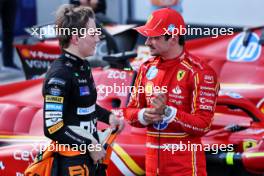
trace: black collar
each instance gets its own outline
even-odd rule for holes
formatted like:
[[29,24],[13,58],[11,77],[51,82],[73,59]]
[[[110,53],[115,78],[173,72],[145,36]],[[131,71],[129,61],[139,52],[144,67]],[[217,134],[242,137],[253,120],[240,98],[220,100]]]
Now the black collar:
[[77,56],[65,50],[63,50],[63,56],[68,59],[71,63],[76,64],[80,66],[84,64],[85,60],[84,60]]

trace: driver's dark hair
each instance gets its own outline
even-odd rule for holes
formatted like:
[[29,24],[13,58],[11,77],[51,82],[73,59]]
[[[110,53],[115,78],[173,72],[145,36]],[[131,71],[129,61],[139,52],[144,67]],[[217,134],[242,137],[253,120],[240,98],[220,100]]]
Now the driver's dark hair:
[[[179,45],[184,46],[185,44],[185,36],[183,35],[179,35]],[[164,36],[166,41],[170,39],[171,37],[172,39],[172,35],[165,34]]]
[[59,41],[59,45],[63,48],[68,48],[69,46],[72,35],[71,36],[72,32],[66,34],[61,32],[59,32],[64,30],[69,29],[69,31],[72,31],[72,29],[77,29],[78,31],[82,28],[87,28],[87,22],[88,24],[90,18],[94,19],[95,17],[93,10],[89,7],[83,6],[77,6],[69,4],[65,4],[60,6],[56,12],[56,31],[60,31],[58,32],[57,33],[57,37]]

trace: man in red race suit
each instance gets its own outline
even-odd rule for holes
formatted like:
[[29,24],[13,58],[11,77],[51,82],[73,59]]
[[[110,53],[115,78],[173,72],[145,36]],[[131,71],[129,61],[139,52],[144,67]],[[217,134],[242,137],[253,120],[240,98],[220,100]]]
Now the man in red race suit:
[[[177,12],[169,8],[163,8],[153,12],[145,25],[135,28],[139,33],[147,37],[145,44],[150,47],[152,57],[142,65],[137,76],[128,107],[124,109],[125,118],[129,121],[132,126],[141,127],[147,127],[147,140],[146,145],[147,149],[146,160],[146,176],[150,175],[205,176],[206,172],[205,154],[201,146],[201,136],[209,131],[214,113],[219,89],[219,85],[216,74],[211,67],[186,51],[184,44],[184,37],[179,30],[185,28],[185,24],[181,15]],[[190,147],[191,145],[196,147]]]

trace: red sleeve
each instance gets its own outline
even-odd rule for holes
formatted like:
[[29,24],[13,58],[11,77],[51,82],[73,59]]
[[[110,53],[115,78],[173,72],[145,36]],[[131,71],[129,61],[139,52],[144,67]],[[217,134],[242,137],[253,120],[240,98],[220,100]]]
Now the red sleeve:
[[213,118],[214,113],[219,89],[219,85],[216,74],[213,70],[203,70],[199,72],[194,73],[192,85],[193,85],[191,109],[192,108],[191,113],[187,113],[180,110],[177,111],[176,116],[176,123],[179,123],[182,127],[184,131],[190,134],[200,136],[204,134],[209,131]]
[[133,126],[138,127],[146,127],[139,122],[138,117],[138,113],[142,108],[146,107],[146,102],[144,92],[144,86],[142,80],[144,76],[144,72],[143,68],[145,68],[143,63],[140,68],[135,81],[132,92],[131,93],[130,100],[128,104],[127,108],[124,108],[124,116],[127,121]]

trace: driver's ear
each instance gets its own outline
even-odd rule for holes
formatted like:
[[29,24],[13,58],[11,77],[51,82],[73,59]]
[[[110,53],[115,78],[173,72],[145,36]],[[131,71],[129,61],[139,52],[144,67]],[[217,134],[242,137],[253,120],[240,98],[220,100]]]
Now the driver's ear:
[[78,35],[72,35],[70,42],[71,44],[76,45],[78,44],[79,39]]

